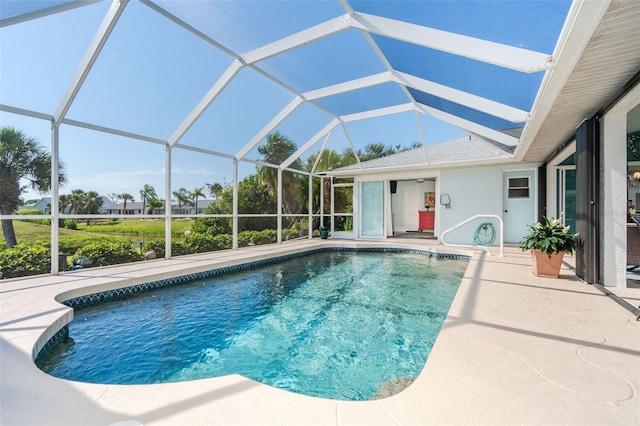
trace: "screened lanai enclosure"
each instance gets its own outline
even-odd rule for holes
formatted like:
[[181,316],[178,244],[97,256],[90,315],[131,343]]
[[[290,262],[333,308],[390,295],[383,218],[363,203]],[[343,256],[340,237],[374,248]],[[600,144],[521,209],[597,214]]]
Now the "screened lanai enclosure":
[[[0,11],[1,69],[0,116],[3,129],[11,128],[42,143],[46,174],[34,175],[3,138],[2,217],[5,242],[8,248],[10,225],[17,243],[42,244],[48,251],[52,273],[73,264],[60,264],[92,241],[85,233],[82,242],[70,243],[73,233],[87,232],[138,219],[160,224],[164,233],[153,248],[165,258],[187,253],[312,237],[324,226],[336,237],[357,238],[368,225],[362,211],[363,188],[354,184],[354,176],[368,167],[365,160],[410,149],[424,150],[418,169],[451,167],[456,161],[433,163],[427,147],[442,141],[469,136],[469,152],[478,137],[494,146],[493,157],[481,159],[485,164],[523,161],[557,96],[607,6],[607,2],[533,1],[166,1],[159,0],[83,1],[32,1],[2,0]],[[135,237],[128,237],[123,227],[121,237],[140,252],[148,251],[141,223]],[[335,171],[347,165],[354,171],[351,175]]]

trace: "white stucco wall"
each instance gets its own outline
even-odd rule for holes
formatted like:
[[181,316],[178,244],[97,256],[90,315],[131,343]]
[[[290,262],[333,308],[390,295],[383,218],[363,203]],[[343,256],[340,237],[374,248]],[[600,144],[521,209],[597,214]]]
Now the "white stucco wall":
[[[445,170],[441,171],[439,185],[440,194],[449,194],[451,201],[451,209],[441,209],[440,233],[477,214],[484,214],[497,215],[504,219],[503,206],[503,173],[508,171],[525,170],[535,170],[540,164],[516,164],[503,166],[483,167]],[[446,235],[446,242],[457,244],[472,244],[475,230],[483,219],[463,226]],[[531,185],[532,209],[536,206],[537,183],[535,177]],[[525,235],[528,230],[524,227],[521,236]],[[499,230],[496,221],[495,229]],[[499,244],[497,239],[495,245]]]
[[626,255],[627,237],[626,233],[627,207],[627,133],[633,130],[627,128],[627,114],[640,103],[640,84],[633,89],[620,101],[606,113],[601,124],[602,139],[601,150],[600,195],[600,239],[601,255],[600,282],[607,286],[615,286],[626,287]]
[[[436,225],[435,234],[438,238],[442,232],[477,214],[489,214],[503,216],[503,173],[508,171],[525,170],[536,170],[540,164],[522,163],[518,164],[477,167],[468,166],[454,169],[402,172],[392,172],[358,176],[356,180],[398,180],[397,194],[392,194],[392,212],[395,216],[396,222],[404,217],[403,180],[410,180],[414,182],[418,178],[435,178],[435,182],[426,180],[422,185],[420,193],[430,191],[435,187],[436,197]],[[476,221],[447,234],[446,241],[453,244],[472,244],[474,233],[481,221]],[[451,197],[451,208],[447,209],[439,204],[440,195],[447,194]],[[537,198],[536,177],[531,184],[532,208],[535,208]],[[522,236],[526,235],[527,229],[522,228]],[[399,229],[399,223],[394,223],[395,228]],[[496,239],[495,246],[500,243]]]

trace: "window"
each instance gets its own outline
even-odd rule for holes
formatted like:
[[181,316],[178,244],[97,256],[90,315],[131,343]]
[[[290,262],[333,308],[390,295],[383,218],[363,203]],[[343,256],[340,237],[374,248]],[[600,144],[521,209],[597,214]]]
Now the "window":
[[508,178],[508,198],[511,199],[525,198],[529,198],[530,191],[529,184],[529,177],[520,177],[516,178]]

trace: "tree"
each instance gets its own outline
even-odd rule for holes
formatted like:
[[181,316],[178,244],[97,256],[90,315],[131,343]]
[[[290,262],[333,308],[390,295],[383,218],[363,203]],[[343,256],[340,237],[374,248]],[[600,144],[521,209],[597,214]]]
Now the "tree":
[[118,199],[123,201],[123,207],[122,214],[126,214],[127,206],[127,202],[129,201],[133,202],[135,201],[134,196],[128,193],[122,193],[117,195],[117,199]]
[[65,213],[66,208],[70,206],[71,204],[71,199],[70,195],[62,194],[63,195],[59,195],[59,212],[61,213]]
[[163,207],[164,205],[164,200],[153,197],[148,200],[148,209],[147,213],[149,214],[153,214],[154,209]]
[[71,191],[71,193],[69,197],[71,206],[70,209],[70,213],[74,214],[78,214],[82,212],[83,205],[84,201],[85,192],[80,189],[76,189]]
[[182,187],[177,190],[178,191],[173,191],[172,195],[173,194],[178,204],[178,214],[182,214],[183,213],[182,208],[183,205],[190,205],[191,203],[190,193],[183,187]]
[[[104,201],[102,197],[98,193],[94,191],[89,191],[83,194],[82,201],[81,212],[84,214],[97,214],[99,213]],[[90,223],[90,218],[86,218],[86,224],[89,225]]]
[[[12,214],[19,205],[21,195],[29,188],[36,190],[43,194],[51,189],[51,154],[47,153],[35,138],[27,137],[23,132],[11,127],[6,126],[1,128],[0,135],[0,212],[3,216]],[[17,240],[11,219],[2,219],[2,226],[7,248],[11,248],[17,246]],[[66,183],[63,164],[59,162],[59,185]]]
[[201,188],[195,188],[193,192],[192,191],[190,195],[193,200],[193,204],[196,215],[198,212],[198,199],[199,197],[206,198],[204,191],[204,187],[199,187]]
[[218,199],[222,194],[225,188],[222,184],[216,182],[216,183],[211,184],[207,183],[205,184],[208,188],[211,196],[214,200]]
[[[258,152],[264,156],[263,160],[268,163],[273,164],[281,164],[297,151],[295,143],[278,132],[267,135],[267,143],[258,148]],[[294,214],[299,212],[301,204],[303,206],[306,195],[303,189],[303,180],[290,172],[282,173],[282,184],[283,192],[282,196],[283,210],[284,214]],[[273,200],[277,200],[278,186],[278,173],[276,168],[265,166],[258,166],[258,174],[261,184],[266,186]],[[297,158],[289,167],[295,169],[302,170],[302,162]]]
[[148,200],[154,198],[158,198],[155,190],[152,185],[145,184],[142,190],[140,190],[140,197],[143,205],[142,206],[142,211],[144,214],[147,201]]

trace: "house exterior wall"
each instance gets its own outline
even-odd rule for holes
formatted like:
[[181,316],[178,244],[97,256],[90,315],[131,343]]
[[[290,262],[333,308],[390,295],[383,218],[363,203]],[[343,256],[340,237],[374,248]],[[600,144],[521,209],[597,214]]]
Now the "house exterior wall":
[[607,286],[613,286],[626,287],[626,271],[627,235],[626,231],[627,205],[627,134],[637,130],[628,128],[628,112],[640,104],[640,85],[636,85],[629,93],[605,114],[601,123],[601,153],[600,188],[600,254],[600,283]]
[[[539,163],[524,163],[509,165],[466,167],[450,169],[422,171],[377,173],[369,175],[361,175],[355,178],[360,181],[371,180],[398,180],[397,194],[392,194],[392,213],[396,218],[404,216],[402,194],[404,186],[412,183],[402,180],[414,180],[420,178],[436,178],[435,182],[424,181],[424,192],[434,186],[436,194],[436,222],[435,236],[439,237],[444,231],[477,214],[488,214],[503,217],[503,174],[508,171],[527,170],[535,170],[539,167]],[[480,219],[454,230],[446,235],[446,242],[453,244],[472,244],[475,230],[484,220]],[[531,183],[532,211],[537,207],[536,194],[537,194],[535,177]],[[441,194],[448,194],[451,200],[451,207],[447,209],[439,203]],[[522,237],[528,232],[526,226],[522,231]],[[394,223],[394,228],[400,229],[399,223]],[[495,246],[500,244],[496,238]],[[497,220],[495,228],[498,232]]]
[[[448,194],[451,200],[451,207],[447,209],[440,205],[440,222],[438,235],[477,214],[496,215],[504,219],[503,204],[503,172],[522,170],[536,170],[539,164],[517,164],[513,165],[442,170],[440,174],[438,197],[443,194]],[[446,242],[456,244],[472,244],[475,231],[481,222],[493,222],[497,233],[499,224],[494,220],[479,219],[462,226],[446,235]],[[531,183],[531,208],[536,209],[536,178]],[[516,237],[517,241],[527,233],[527,227],[522,229],[521,237]],[[500,243],[497,239],[495,244]]]

